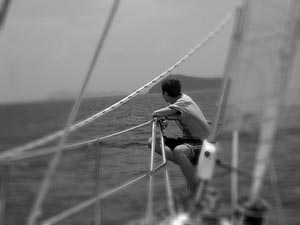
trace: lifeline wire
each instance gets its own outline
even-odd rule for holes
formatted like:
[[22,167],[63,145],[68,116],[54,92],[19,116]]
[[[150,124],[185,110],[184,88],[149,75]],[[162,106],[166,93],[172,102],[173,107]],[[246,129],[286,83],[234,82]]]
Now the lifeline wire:
[[[210,32],[196,47],[189,52],[181,59],[176,63],[164,72],[152,80],[126,97],[122,99],[116,103],[105,109],[82,121],[77,123],[70,127],[69,132],[71,132],[83,126],[88,124],[98,118],[104,115],[122,105],[130,100],[139,94],[143,91],[145,91],[151,87],[156,83],[162,79],[168,74],[182,63],[184,62],[199,49],[204,45],[218,33],[230,20],[235,13],[231,12],[219,23],[217,27]],[[34,141],[28,143],[21,146],[10,149],[1,154],[0,158],[14,155],[33,148],[40,146],[49,142],[63,135],[63,131],[58,131],[53,133]]]
[[[91,145],[95,143],[101,142],[102,140],[110,138],[114,136],[122,134],[133,130],[143,126],[147,125],[153,121],[154,120],[151,120],[146,122],[130,128],[117,132],[116,132],[112,134],[97,138],[81,142],[73,143],[63,146],[62,151],[67,150],[73,150],[80,147],[87,145]],[[49,148],[44,148],[35,150],[30,152],[21,153],[13,156],[11,157],[0,158],[0,162],[3,161],[11,161],[27,159],[47,155],[53,153],[57,150],[58,147],[47,147]]]
[[[166,167],[167,163],[166,157],[164,157],[164,162],[159,165],[155,168],[153,166],[153,155],[151,152],[151,167],[149,171],[144,174],[125,183],[119,186],[104,192],[104,193],[99,194],[92,198],[82,202],[52,217],[47,219],[40,224],[45,225],[51,225],[56,223],[80,211],[85,209],[85,208],[97,203],[99,200],[109,196],[115,193],[148,176],[152,177],[154,173],[163,167]],[[154,119],[149,122],[153,122],[152,127],[152,133],[153,137],[155,136],[156,120]],[[161,132],[161,137],[163,137],[162,130],[160,126]],[[155,142],[155,138],[153,138],[154,142]]]
[[166,165],[166,163],[159,164],[153,171],[149,171],[146,173],[124,184],[110,190],[103,192],[105,193],[100,194],[96,197],[87,200],[74,206],[74,207],[68,209],[63,212],[43,221],[41,224],[44,225],[51,225],[56,223],[80,211],[90,206],[99,200],[107,197],[118,192],[119,191],[137,182],[153,173],[157,171]]
[[51,181],[53,177],[62,153],[61,149],[65,143],[69,133],[71,125],[73,122],[77,113],[85,90],[89,80],[91,76],[100,53],[112,22],[119,4],[120,0],[115,0],[110,12],[108,19],[96,50],[91,64],[88,71],[81,89],[68,120],[57,150],[52,160],[51,161],[46,174],[40,190],[28,219],[27,224],[30,225],[35,225],[37,220],[40,215],[40,210],[48,191]]

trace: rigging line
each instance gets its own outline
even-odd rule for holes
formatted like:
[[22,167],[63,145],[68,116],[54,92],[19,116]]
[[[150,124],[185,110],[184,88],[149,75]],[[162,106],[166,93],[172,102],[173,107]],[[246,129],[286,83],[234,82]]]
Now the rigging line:
[[221,167],[229,171],[230,172],[235,172],[244,177],[247,178],[251,179],[252,177],[251,173],[249,173],[249,171],[247,169],[243,168],[235,168],[233,167],[229,164],[224,163],[224,162],[219,159],[216,160],[216,165]]
[[[73,150],[80,147],[87,145],[91,145],[98,142],[112,137],[118,135],[131,131],[138,128],[149,124],[152,123],[153,119],[151,120],[146,122],[138,125],[112,134],[97,138],[85,141],[74,143],[72,143],[68,145],[63,146],[61,150],[64,151],[69,150]],[[59,147],[50,147],[46,148],[43,148],[35,150],[31,152],[25,152],[11,156],[7,157],[3,157],[3,159],[0,155],[0,162],[3,161],[13,161],[27,159],[46,155],[54,153],[57,149]]]
[[123,189],[150,175],[152,173],[156,172],[160,169],[166,165],[166,163],[159,164],[153,171],[149,171],[146,173],[124,184],[112,189],[100,194],[96,197],[87,200],[74,206],[74,207],[68,209],[63,212],[52,217],[41,222],[41,225],[51,225],[56,223],[80,211],[81,211],[95,203],[101,199],[108,197],[113,194],[114,194]]
[[1,30],[4,25],[5,21],[5,19],[6,19],[10,4],[11,4],[11,0],[3,0],[1,5],[0,8],[0,28]]
[[233,27],[233,31],[231,35],[231,42],[229,48],[229,52],[227,57],[228,59],[226,63],[220,94],[218,98],[218,105],[210,132],[209,133],[208,140],[210,143],[214,143],[217,141],[219,129],[219,124],[222,119],[226,106],[228,98],[231,82],[230,75],[233,69],[239,49],[239,45],[241,38],[243,28],[245,13],[246,4],[245,1],[239,1],[238,5],[235,10],[234,15],[235,13],[235,19]]
[[[247,170],[249,169],[238,167],[240,168],[235,168],[230,165],[231,164],[225,163],[219,159],[216,160],[216,165],[224,169],[225,169],[229,172],[234,172],[238,173],[238,175],[251,180],[252,178],[252,174]],[[266,185],[270,186],[271,184],[267,179],[265,182]]]
[[89,81],[95,65],[99,55],[102,49],[104,42],[106,38],[119,4],[120,0],[115,0],[110,12],[103,32],[101,35],[100,40],[94,55],[93,59],[86,76],[83,84],[80,91],[68,120],[62,137],[59,143],[58,148],[53,158],[50,163],[39,192],[29,216],[27,223],[29,225],[35,225],[37,220],[40,215],[40,211],[43,203],[48,191],[51,181],[53,177],[61,156],[62,150],[61,150],[67,139],[71,125],[73,122],[78,111],[84,92]]
[[271,156],[269,169],[270,177],[270,181],[273,188],[273,196],[274,194],[275,202],[276,212],[275,212],[278,224],[282,225],[286,225],[286,219],[284,210],[283,203],[278,180],[278,176],[276,170],[275,164],[273,158]]
[[[196,47],[189,52],[181,59],[168,69],[140,88],[130,94],[126,97],[107,108],[74,125],[70,127],[70,132],[75,130],[88,124],[98,118],[106,114],[119,107],[141,93],[141,92],[151,88],[154,84],[158,82],[182,63],[184,62],[192,55],[210,40],[230,21],[234,14],[235,13],[231,12],[208,34]],[[5,151],[1,155],[8,156],[22,152],[40,146],[49,142],[63,135],[63,131],[57,131],[57,132],[50,134],[46,136],[23,145]]]

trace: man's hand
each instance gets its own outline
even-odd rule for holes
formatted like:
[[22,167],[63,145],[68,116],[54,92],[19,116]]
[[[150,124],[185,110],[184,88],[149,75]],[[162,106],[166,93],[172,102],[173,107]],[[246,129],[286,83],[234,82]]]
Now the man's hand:
[[158,110],[157,110],[153,112],[152,115],[153,118],[158,118],[159,119],[163,117],[161,115],[160,117]]
[[166,118],[165,120],[164,116],[159,122],[160,122],[162,129],[166,129],[168,125],[168,122]]

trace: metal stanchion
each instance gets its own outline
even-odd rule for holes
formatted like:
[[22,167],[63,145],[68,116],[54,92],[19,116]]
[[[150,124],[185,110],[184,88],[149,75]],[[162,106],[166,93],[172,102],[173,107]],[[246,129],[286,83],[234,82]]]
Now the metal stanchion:
[[5,164],[0,164],[0,225],[5,224],[5,213],[7,197],[7,194],[9,182],[10,164],[4,163]]
[[233,134],[232,153],[232,166],[233,170],[231,172],[231,202],[233,214],[232,219],[233,225],[237,225],[236,211],[238,207],[238,175],[237,171],[238,167],[238,163],[239,139],[239,133],[238,131],[234,131]]
[[[166,164],[165,167],[165,175],[166,183],[167,197],[168,207],[170,215],[174,216],[176,214],[175,211],[175,207],[172,190],[170,180],[168,171],[167,166]],[[161,124],[159,124],[160,132],[161,147],[162,149],[163,163],[167,164],[167,160],[166,156],[164,140],[163,133],[163,129]]]
[[152,127],[152,138],[151,153],[150,168],[149,187],[148,197],[147,216],[147,222],[149,225],[153,225],[153,185],[154,179],[153,181],[154,167],[154,156],[156,144],[156,132],[157,120],[156,118],[153,122]]
[[[99,195],[101,191],[100,182],[100,171],[100,156],[99,141],[96,146],[95,161],[95,167],[94,192],[95,197]],[[100,225],[101,223],[101,203],[99,199],[94,205],[94,225]]]

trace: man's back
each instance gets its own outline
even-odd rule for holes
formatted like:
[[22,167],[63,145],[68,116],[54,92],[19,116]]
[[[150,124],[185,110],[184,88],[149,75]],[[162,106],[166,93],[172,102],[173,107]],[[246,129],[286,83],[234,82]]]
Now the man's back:
[[183,133],[183,138],[188,138],[199,139],[199,138],[203,140],[207,138],[209,131],[210,128],[205,117],[202,112],[198,106],[188,95],[184,94],[182,94],[180,98],[174,103],[169,105],[169,107],[176,110],[180,112],[181,114],[178,119],[176,119],[178,125],[181,129]]

